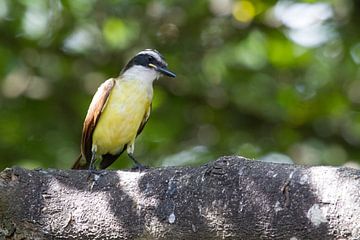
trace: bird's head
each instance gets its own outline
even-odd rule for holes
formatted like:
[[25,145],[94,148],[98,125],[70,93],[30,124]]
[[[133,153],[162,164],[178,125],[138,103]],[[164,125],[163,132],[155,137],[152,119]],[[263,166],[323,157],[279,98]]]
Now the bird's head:
[[133,57],[126,65],[123,69],[121,73],[123,75],[134,75],[137,77],[141,77],[148,78],[152,80],[159,78],[161,74],[171,77],[177,76],[167,68],[167,64],[161,54],[157,50],[147,49],[140,52]]

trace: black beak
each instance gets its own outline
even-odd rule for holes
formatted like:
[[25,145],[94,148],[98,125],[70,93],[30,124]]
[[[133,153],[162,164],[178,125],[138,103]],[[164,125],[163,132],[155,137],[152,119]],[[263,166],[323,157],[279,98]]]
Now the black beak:
[[157,67],[156,71],[157,71],[167,76],[174,78],[176,77],[176,74],[167,69],[168,68]]
[[153,68],[157,71],[167,76],[174,78],[176,77],[176,74],[172,72],[165,67],[160,67],[153,64],[149,64],[149,66]]

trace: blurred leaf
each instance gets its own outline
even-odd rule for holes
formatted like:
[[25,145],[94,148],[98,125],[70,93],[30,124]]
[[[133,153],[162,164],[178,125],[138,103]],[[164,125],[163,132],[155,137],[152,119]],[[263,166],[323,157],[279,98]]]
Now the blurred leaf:
[[129,21],[125,22],[123,20],[116,18],[110,18],[105,21],[103,28],[103,31],[104,37],[107,43],[113,48],[123,49],[127,47],[131,42],[131,41],[135,39],[138,34],[138,27],[136,23],[134,22]]

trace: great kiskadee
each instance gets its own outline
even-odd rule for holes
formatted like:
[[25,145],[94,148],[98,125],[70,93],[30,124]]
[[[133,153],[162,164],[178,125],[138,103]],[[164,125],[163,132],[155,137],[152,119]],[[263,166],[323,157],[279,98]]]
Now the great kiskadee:
[[167,69],[167,64],[161,54],[155,50],[146,49],[140,52],[133,57],[122,70],[120,76],[116,78],[111,78],[102,83],[95,94],[89,107],[83,126],[81,145],[81,154],[73,166],[72,169],[95,169],[95,159],[100,156],[101,160],[99,165],[100,169],[104,169],[111,165],[126,149],[128,155],[138,167],[142,165],[133,157],[134,150],[135,138],[140,134],[148,120],[150,115],[153,95],[153,81],[159,78],[162,74],[171,77],[177,76]]

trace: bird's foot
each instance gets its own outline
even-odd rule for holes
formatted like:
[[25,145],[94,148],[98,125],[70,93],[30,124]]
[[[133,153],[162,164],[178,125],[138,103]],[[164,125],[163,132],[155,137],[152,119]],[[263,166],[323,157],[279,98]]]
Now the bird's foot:
[[103,171],[99,170],[95,169],[97,168],[91,167],[88,169],[88,173],[87,180],[90,181],[97,181],[102,174],[101,172]]
[[137,164],[135,166],[131,168],[131,171],[137,171],[141,172],[147,169],[149,169],[149,167],[147,166],[145,166],[139,163],[135,163]]

